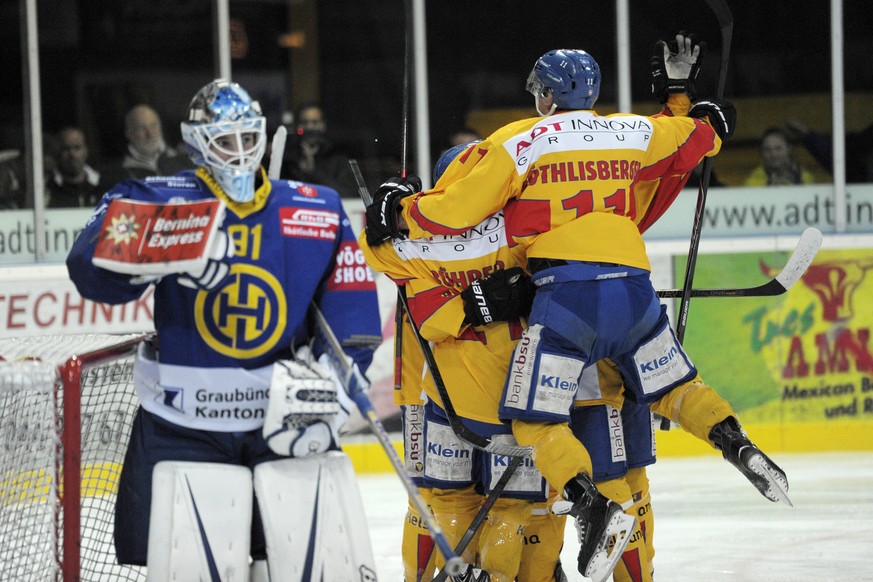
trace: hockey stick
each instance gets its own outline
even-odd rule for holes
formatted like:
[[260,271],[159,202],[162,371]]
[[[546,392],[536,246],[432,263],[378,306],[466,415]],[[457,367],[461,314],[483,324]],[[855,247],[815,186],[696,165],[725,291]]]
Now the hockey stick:
[[284,126],[280,126],[276,131],[273,137],[271,144],[270,162],[268,172],[268,178],[272,180],[278,180],[280,175],[287,135],[287,130]]
[[311,308],[316,325],[316,333],[321,341],[322,348],[343,383],[345,389],[369,424],[371,430],[383,449],[425,524],[435,544],[446,560],[445,570],[452,576],[463,573],[465,563],[452,549],[445,535],[433,517],[425,501],[408,475],[402,462],[364,389],[358,382],[348,358],[323,314],[313,301]]
[[[474,432],[466,426],[456,412],[428,342],[422,336],[418,326],[412,317],[408,303],[404,286],[397,286],[397,312],[405,312],[411,327],[424,356],[428,369],[440,398],[450,426],[457,437],[478,449],[500,455],[529,457],[532,451],[531,447],[515,445],[508,445],[494,442]],[[362,179],[358,184],[359,192],[366,207],[372,204],[372,199]],[[361,172],[357,171],[356,178],[360,177]]]
[[[706,198],[712,169],[712,157],[706,157],[703,162],[702,172],[692,230],[679,311],[679,318],[676,328],[676,334],[680,344],[684,340],[693,285],[693,278],[695,270],[704,215]],[[723,99],[726,82],[728,63],[732,39],[733,19],[731,12],[725,0],[705,0],[716,17],[721,31],[722,48],[719,78],[716,95],[719,100]]]
[[[694,289],[690,292],[692,297],[744,297],[773,296],[783,294],[799,280],[812,263],[822,243],[822,234],[818,229],[810,227],[803,232],[792,254],[781,271],[775,278],[760,286],[743,288],[707,289]],[[682,296],[683,290],[675,289],[657,290],[658,298],[677,298]]]
[[[485,520],[488,513],[504,490],[512,476],[523,460],[523,457],[513,457],[503,474],[485,500],[462,537],[459,541],[454,550],[457,555],[461,556]],[[444,568],[433,578],[432,582],[443,582],[449,574]]]

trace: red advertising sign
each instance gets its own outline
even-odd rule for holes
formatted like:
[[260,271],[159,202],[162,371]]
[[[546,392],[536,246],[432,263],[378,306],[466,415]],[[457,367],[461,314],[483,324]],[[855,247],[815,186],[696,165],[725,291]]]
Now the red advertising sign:
[[222,221],[225,207],[223,201],[216,199],[164,204],[158,204],[117,198],[110,205],[105,216],[93,259],[95,265],[120,273],[161,275],[195,270],[204,266],[213,237]]

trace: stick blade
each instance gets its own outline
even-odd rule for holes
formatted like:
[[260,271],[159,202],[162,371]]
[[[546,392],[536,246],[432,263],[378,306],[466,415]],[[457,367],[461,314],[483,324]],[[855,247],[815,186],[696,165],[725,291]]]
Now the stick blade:
[[812,263],[820,248],[822,243],[822,233],[817,229],[813,227],[809,227],[802,234],[798,242],[794,251],[783,269],[774,279],[786,290],[792,287],[803,275]]

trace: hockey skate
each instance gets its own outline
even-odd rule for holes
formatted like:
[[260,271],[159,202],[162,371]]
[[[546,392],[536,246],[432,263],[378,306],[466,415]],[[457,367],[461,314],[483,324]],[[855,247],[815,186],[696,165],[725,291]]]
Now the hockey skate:
[[473,567],[472,565],[468,565],[465,571],[460,575],[452,578],[452,582],[490,582],[490,576],[488,572],[479,568]]
[[753,444],[742,429],[736,418],[730,416],[713,427],[709,435],[710,439],[723,454],[723,457],[740,470],[743,475],[768,499],[775,502],[782,501],[794,507],[787,494],[789,485],[785,473],[772,460]]
[[578,559],[578,571],[594,582],[602,582],[608,579],[630,540],[636,526],[636,519],[632,516],[625,514],[620,506],[600,493],[589,476],[583,473],[567,483],[565,493],[572,503],[558,502],[552,506],[555,513],[568,513],[574,517],[580,544]]

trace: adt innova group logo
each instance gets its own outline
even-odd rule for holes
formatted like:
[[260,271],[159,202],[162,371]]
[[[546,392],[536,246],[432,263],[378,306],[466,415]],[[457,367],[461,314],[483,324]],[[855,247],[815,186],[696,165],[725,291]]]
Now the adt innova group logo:
[[285,295],[279,282],[272,274],[254,265],[236,264],[231,267],[231,281],[214,293],[199,292],[195,304],[197,329],[206,343],[217,352],[232,357],[246,359],[260,356],[272,349],[282,336],[287,320]]

